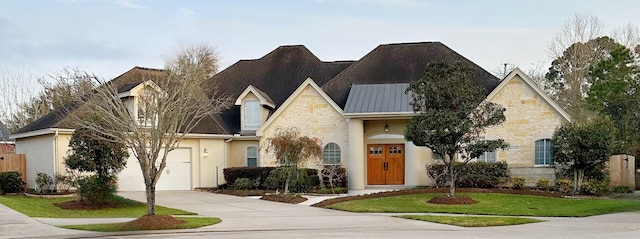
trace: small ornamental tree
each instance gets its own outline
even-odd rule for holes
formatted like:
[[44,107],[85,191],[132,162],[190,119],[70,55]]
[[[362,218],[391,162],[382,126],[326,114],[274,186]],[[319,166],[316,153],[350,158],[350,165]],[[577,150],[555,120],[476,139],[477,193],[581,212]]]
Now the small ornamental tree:
[[286,171],[286,179],[284,192],[285,194],[289,193],[289,183],[293,177],[298,177],[299,172],[298,167],[304,165],[305,162],[312,159],[322,157],[322,150],[321,143],[319,139],[306,136],[302,136],[297,128],[288,128],[284,129],[278,129],[273,137],[267,138],[266,145],[266,153],[273,152],[279,163]]
[[552,141],[552,152],[555,164],[566,167],[573,172],[573,195],[580,191],[584,177],[586,171],[603,169],[610,156],[612,141],[613,143],[613,126],[609,119],[593,119],[595,120],[578,121],[564,124],[555,132]]
[[[99,133],[86,128],[79,128],[74,131],[69,145],[74,152],[65,159],[65,164],[70,170],[95,174],[89,177],[84,177],[79,179],[79,193],[82,201],[91,204],[101,204],[112,195],[117,173],[118,173],[125,167],[127,159],[129,155],[123,143],[119,143],[102,139],[106,135],[96,137]],[[91,198],[85,197],[87,195],[93,195]]]
[[411,94],[413,99],[411,105],[417,114],[410,120],[404,136],[418,146],[427,146],[443,159],[450,181],[450,196],[455,196],[455,182],[456,174],[454,164],[458,158],[464,163],[483,154],[501,148],[509,147],[502,139],[490,140],[481,140],[480,136],[484,128],[500,124],[505,121],[504,109],[501,105],[485,101],[486,91],[482,86],[474,85],[471,80],[473,72],[460,62],[453,63],[441,62],[428,63],[424,76],[419,80],[411,83],[406,92]]

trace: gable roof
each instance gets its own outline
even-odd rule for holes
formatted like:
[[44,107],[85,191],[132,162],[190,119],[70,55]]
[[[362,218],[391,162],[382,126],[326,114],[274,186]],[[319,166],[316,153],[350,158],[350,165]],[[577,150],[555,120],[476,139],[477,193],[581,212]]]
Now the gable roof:
[[287,107],[289,105],[303,92],[305,88],[310,87],[316,91],[324,100],[328,102],[330,106],[340,114],[342,115],[343,111],[342,110],[314,81],[312,78],[308,78],[301,84],[297,88],[277,110],[273,113],[270,118],[256,130],[256,135],[261,136],[265,128],[267,128]]
[[409,104],[412,100],[410,95],[405,93],[406,89],[409,87],[409,83],[396,83],[394,84],[380,84],[358,85],[353,85],[350,90],[344,110],[345,116],[368,114],[393,114],[404,113],[413,115],[413,110]]
[[500,83],[487,97],[486,100],[489,101],[495,97],[497,93],[503,89],[507,84],[517,76],[518,76],[539,95],[547,103],[559,114],[568,122],[570,122],[571,118],[569,114],[565,111],[552,99],[532,80],[519,68],[517,67],[509,73]]
[[362,84],[405,83],[419,80],[424,74],[428,63],[440,60],[450,62],[461,61],[471,69],[474,73],[472,80],[477,84],[484,86],[488,93],[499,84],[499,79],[477,65],[443,44],[439,42],[422,42],[418,43],[405,43],[380,45],[325,84],[321,88],[341,107],[345,106],[351,85]]
[[241,93],[236,100],[235,105],[240,105],[242,104],[242,100],[250,93],[251,93],[256,96],[259,100],[261,105],[266,105],[272,108],[275,108],[275,104],[268,95],[264,92],[251,85],[249,85],[246,90]]
[[[160,74],[164,74],[163,70],[141,67],[137,66],[108,82],[108,84],[115,84],[119,93],[128,91],[135,87],[141,83]],[[27,125],[17,130],[14,134],[19,134],[27,132],[50,128],[68,128],[62,124],[64,119],[68,114],[67,110],[57,109]]]
[[[250,85],[260,90],[273,101],[276,111],[284,102],[307,78],[311,78],[319,85],[323,84],[353,63],[352,61],[323,62],[303,45],[292,45],[288,46],[281,46],[261,58],[252,60],[240,60],[203,83],[203,87],[214,86],[236,100],[246,89]],[[221,113],[220,117],[224,123],[224,127],[230,132],[235,133],[240,132],[240,106],[234,106]]]

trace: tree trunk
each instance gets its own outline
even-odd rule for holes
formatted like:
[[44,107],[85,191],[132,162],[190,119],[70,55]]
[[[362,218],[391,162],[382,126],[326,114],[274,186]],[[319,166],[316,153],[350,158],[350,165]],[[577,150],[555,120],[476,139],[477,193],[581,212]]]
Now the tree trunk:
[[572,195],[574,195],[575,196],[577,191],[578,183],[578,171],[579,170],[575,169],[573,171],[573,186]]
[[156,191],[155,185],[146,185],[146,189],[147,209],[147,215],[155,215],[155,189]]
[[448,155],[449,159],[449,166],[448,166],[450,177],[450,197],[455,197],[455,181],[454,164],[453,157],[452,155]]

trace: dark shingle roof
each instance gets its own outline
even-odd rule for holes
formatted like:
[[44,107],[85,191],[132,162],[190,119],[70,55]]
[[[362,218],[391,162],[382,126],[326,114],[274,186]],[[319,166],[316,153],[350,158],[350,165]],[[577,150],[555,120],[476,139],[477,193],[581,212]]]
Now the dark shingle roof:
[[355,84],[407,83],[420,79],[424,74],[427,64],[431,62],[441,60],[450,62],[461,61],[474,71],[473,81],[487,89],[487,94],[499,84],[499,79],[443,44],[439,42],[424,42],[420,43],[408,43],[380,45],[362,58],[322,86],[322,88],[340,107],[344,108],[351,86]]
[[[293,45],[291,46],[281,46],[261,58],[253,60],[241,60],[217,74],[209,80],[202,86],[213,85],[218,85],[220,92],[226,93],[235,100],[250,84],[266,94],[278,108],[309,76],[319,85],[323,84],[353,63],[352,61],[324,62],[320,60],[304,46],[300,45]],[[240,129],[240,111],[239,106],[234,106],[220,114],[220,116],[229,132],[239,133]]]
[[414,112],[410,105],[411,100],[411,96],[405,93],[410,83],[397,83],[395,84],[379,84],[357,85],[353,85],[350,90],[346,104],[344,108],[344,113],[397,113]]

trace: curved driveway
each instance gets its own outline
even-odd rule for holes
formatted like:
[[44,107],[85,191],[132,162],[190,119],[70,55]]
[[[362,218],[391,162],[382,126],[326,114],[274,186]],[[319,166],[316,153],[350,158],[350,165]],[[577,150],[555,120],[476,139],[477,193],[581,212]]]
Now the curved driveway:
[[[467,228],[395,218],[387,214],[352,213],[300,205],[294,205],[247,198],[193,191],[162,191],[157,193],[157,204],[195,212],[201,215],[221,218],[223,223],[179,234],[174,233],[154,236],[169,238],[189,238],[217,236],[227,238],[267,238],[271,237],[288,238],[391,238],[545,238],[638,238],[640,234],[640,212],[622,213],[580,218],[543,218],[546,222],[512,226],[473,228]],[[122,196],[145,202],[145,192],[119,192]]]

